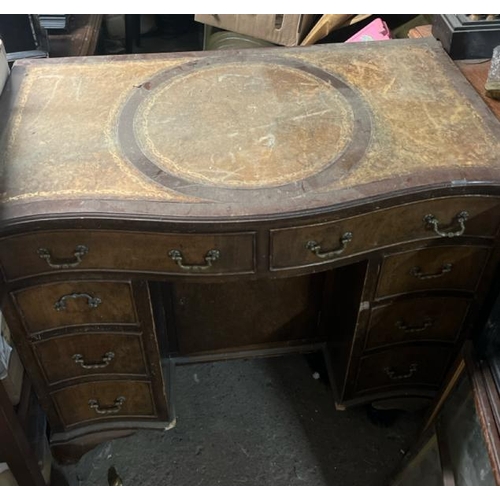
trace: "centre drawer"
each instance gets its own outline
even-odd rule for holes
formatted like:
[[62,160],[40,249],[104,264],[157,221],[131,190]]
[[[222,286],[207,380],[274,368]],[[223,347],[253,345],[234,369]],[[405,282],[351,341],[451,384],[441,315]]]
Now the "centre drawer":
[[409,204],[336,221],[271,230],[271,269],[282,269],[309,266],[315,266],[375,249],[401,243],[432,238],[443,238],[447,240],[464,236],[492,237],[496,234],[500,218],[500,201],[496,198],[473,196],[466,197],[454,197],[422,201]]
[[371,313],[365,349],[370,349],[386,345],[403,342],[432,340],[454,342],[460,331],[469,307],[469,301],[461,298],[443,297],[427,297],[421,298],[400,300],[387,305],[374,307]]
[[56,272],[65,272],[83,270],[119,270],[168,274],[199,274],[208,275],[253,273],[255,268],[254,255],[254,233],[188,234],[92,230],[45,231],[43,232],[9,237],[0,240],[0,260],[6,279],[10,281],[25,277]]
[[129,333],[95,332],[93,333],[78,333],[54,337],[34,343],[32,345],[47,382],[52,384],[82,377],[105,375],[148,375],[146,358],[140,333]]
[[156,417],[156,412],[151,384],[145,381],[118,381],[92,382],[74,385],[52,393],[52,397],[62,421],[66,427],[95,420],[130,418],[150,419]]
[[13,293],[14,298],[28,333],[32,334],[49,330],[77,325],[113,324],[126,325],[136,324],[138,320],[133,298],[131,284],[127,282],[75,281],[46,284],[20,290]]

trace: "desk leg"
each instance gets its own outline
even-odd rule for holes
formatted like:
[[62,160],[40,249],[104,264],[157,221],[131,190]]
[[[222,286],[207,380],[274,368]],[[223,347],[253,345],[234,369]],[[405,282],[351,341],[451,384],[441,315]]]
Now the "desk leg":
[[45,485],[45,481],[42,475],[36,459],[27,440],[26,436],[2,383],[0,381],[0,448],[1,454],[6,460],[12,473],[19,485],[26,486],[30,486],[34,485],[38,486]]

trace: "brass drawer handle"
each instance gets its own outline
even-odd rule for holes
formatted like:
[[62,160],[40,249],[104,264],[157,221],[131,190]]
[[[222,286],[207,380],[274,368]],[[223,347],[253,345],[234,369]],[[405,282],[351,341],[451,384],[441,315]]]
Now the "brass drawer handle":
[[345,232],[339,240],[341,245],[338,249],[330,251],[325,252],[321,252],[321,246],[315,241],[311,240],[306,243],[306,248],[312,252],[318,257],[322,259],[329,259],[342,254],[345,250],[348,244],[353,238],[353,232]]
[[419,266],[413,267],[410,271],[410,275],[421,280],[433,279],[441,277],[451,271],[454,266],[450,263],[446,263],[441,266],[441,270],[439,272],[435,273],[424,274]]
[[102,357],[102,361],[97,363],[85,363],[83,356],[80,354],[73,354],[72,358],[76,364],[79,364],[82,368],[87,369],[101,369],[107,367],[116,355],[112,352],[106,352]]
[[391,380],[399,380],[408,379],[410,378],[417,372],[418,364],[414,363],[412,364],[411,364],[408,373],[396,374],[396,371],[392,368],[388,367],[384,368],[384,371]]
[[423,323],[422,326],[410,326],[403,321],[401,320],[396,322],[396,324],[397,328],[407,333],[414,333],[421,332],[433,326],[434,322],[429,318],[425,318]]
[[207,265],[196,265],[184,264],[183,261],[184,258],[180,250],[173,249],[168,252],[169,257],[176,262],[179,267],[184,270],[191,271],[203,271],[208,269],[212,267],[213,262],[217,261],[220,256],[219,250],[212,249],[207,252],[204,259]]
[[66,309],[66,300],[71,299],[86,298],[89,308],[97,308],[103,301],[98,297],[93,297],[86,293],[73,293],[71,294],[67,294],[62,296],[59,300],[55,302],[54,307],[56,311],[62,311]]
[[469,213],[466,211],[462,211],[456,215],[456,219],[460,227],[458,231],[452,232],[454,231],[444,232],[439,229],[439,221],[433,214],[429,214],[424,217],[424,221],[427,225],[431,225],[434,231],[438,236],[443,237],[450,238],[460,236],[464,234],[465,228],[465,222],[469,217]]
[[88,402],[89,407],[95,411],[98,414],[104,415],[109,414],[115,414],[121,411],[123,403],[125,402],[126,398],[122,396],[120,396],[115,399],[114,405],[107,407],[101,407],[98,401],[94,399],[90,399]]
[[73,254],[74,259],[58,259],[54,258],[49,250],[45,248],[39,248],[37,252],[40,258],[44,259],[51,268],[58,269],[65,269],[77,267],[82,261],[82,259],[89,251],[87,247],[83,245],[77,245]]

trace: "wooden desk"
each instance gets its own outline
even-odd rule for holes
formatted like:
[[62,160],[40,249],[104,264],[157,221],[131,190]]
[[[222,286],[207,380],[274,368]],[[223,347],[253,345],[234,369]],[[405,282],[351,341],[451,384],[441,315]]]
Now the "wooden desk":
[[0,103],[0,114],[10,119],[2,124],[0,261],[3,275],[2,307],[25,365],[51,422],[53,446],[62,456],[77,455],[93,444],[139,427],[164,428],[173,424],[167,364],[323,349],[328,358],[336,402],[340,407],[370,402],[387,407],[434,397],[464,339],[479,331],[493,294],[499,258],[500,192],[500,128],[496,119],[437,43],[431,40],[401,40],[372,44],[325,45],[312,48],[108,57],[62,60],[28,61],[16,65]]

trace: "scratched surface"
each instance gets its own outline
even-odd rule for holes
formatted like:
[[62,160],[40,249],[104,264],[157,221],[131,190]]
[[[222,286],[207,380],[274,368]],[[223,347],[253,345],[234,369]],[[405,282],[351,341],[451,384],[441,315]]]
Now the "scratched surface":
[[[399,180],[407,185],[414,176],[436,175],[449,169],[494,168],[500,165],[499,138],[450,77],[449,67],[444,67],[435,50],[424,43],[390,43],[359,44],[298,50],[282,49],[254,53],[251,61],[221,63],[222,52],[217,52],[218,64],[207,64],[194,71],[185,64],[211,55],[140,59],[85,58],[67,63],[31,63],[25,66],[25,75],[0,140],[1,202],[10,204],[44,200],[81,200],[85,199],[161,201],[191,205],[213,201],[201,196],[183,194],[174,187],[157,182],[125,154],[117,133],[120,120],[132,120],[136,143],[146,158],[160,169],[196,186],[219,186],[240,191],[269,188],[279,195],[280,186],[302,182],[326,169],[336,169],[344,161],[333,181],[309,189],[309,193],[291,194],[299,209],[314,193],[337,193],[384,180]],[[348,145],[356,145],[354,105],[345,94],[312,71],[300,71],[300,63],[332,74],[358,95],[368,111],[369,122],[360,125],[370,133],[369,144],[361,158],[346,167],[344,153]],[[148,82],[173,68],[181,68],[174,77],[148,90]],[[143,96],[133,116],[123,116],[124,107],[138,91]],[[265,59],[272,53],[295,64],[273,64]],[[233,214],[253,212],[246,200],[240,209],[232,203]],[[266,204],[265,197],[257,203]]]
[[[0,159],[1,173],[2,199],[8,201],[87,196],[122,197],[132,198],[144,196],[163,199],[182,198],[138,175],[137,170],[125,161],[117,145],[115,134],[117,117],[123,101],[134,86],[159,69],[160,64],[137,63],[131,73],[129,63],[104,64],[97,62],[93,64],[82,64],[49,66],[28,66],[15,107],[1,140],[0,147],[5,152]],[[161,64],[168,67],[168,62]]]
[[303,179],[323,168],[340,154],[351,138],[353,114],[344,97],[329,84],[303,71],[263,62],[231,64],[200,69],[160,87],[148,97],[138,111],[136,132],[142,149],[159,166],[195,182],[230,186],[253,187],[282,184]]

